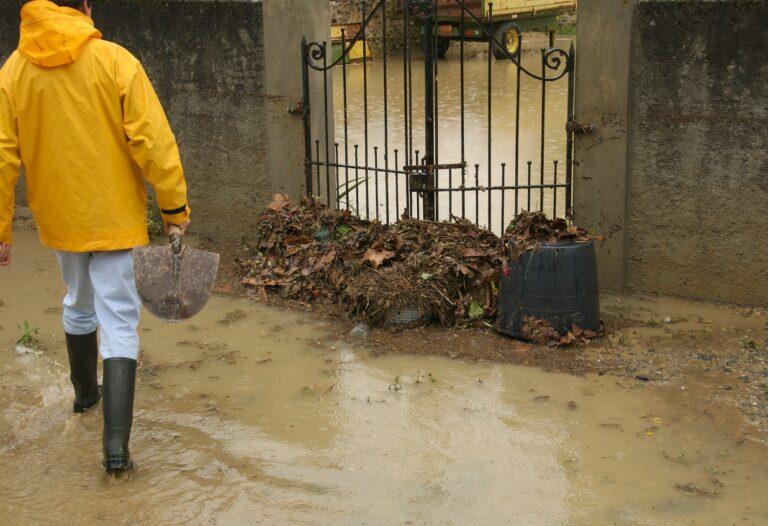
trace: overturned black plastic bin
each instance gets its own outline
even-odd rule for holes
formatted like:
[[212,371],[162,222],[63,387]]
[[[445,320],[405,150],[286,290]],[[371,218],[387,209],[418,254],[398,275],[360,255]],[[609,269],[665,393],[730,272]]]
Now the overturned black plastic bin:
[[599,296],[595,250],[593,241],[580,242],[573,240],[566,240],[555,243],[544,243],[538,249],[526,252],[517,261],[509,255],[507,268],[502,276],[499,294],[499,313],[497,321],[497,331],[519,339],[525,339],[522,330],[526,317],[547,320],[560,335],[565,335],[575,325],[582,329],[598,332],[600,328]]

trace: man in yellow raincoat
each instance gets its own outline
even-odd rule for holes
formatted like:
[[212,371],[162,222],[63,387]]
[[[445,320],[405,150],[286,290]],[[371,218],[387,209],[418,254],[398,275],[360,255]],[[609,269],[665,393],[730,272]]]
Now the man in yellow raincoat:
[[97,353],[103,357],[104,467],[109,472],[125,471],[132,466],[128,446],[132,421],[136,366],[139,349],[138,328],[140,303],[135,285],[131,249],[148,243],[145,180],[154,187],[166,227],[175,223],[185,232],[190,220],[186,186],[175,138],[147,75],[138,60],[120,46],[103,40],[91,18],[90,0],[30,0],[21,7],[20,44],[0,70],[0,266],[10,265],[15,185],[24,166],[28,203],[36,219],[41,243],[55,250],[67,288],[63,317],[72,381],[75,393],[74,412],[82,412],[96,405],[101,397],[97,382]]

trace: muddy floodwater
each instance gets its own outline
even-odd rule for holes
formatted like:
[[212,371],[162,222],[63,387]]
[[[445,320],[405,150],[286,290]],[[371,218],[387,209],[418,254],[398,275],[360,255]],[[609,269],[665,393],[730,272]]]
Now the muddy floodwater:
[[[1,524],[179,524],[226,525],[266,524],[605,525],[768,525],[768,457],[762,444],[741,440],[727,418],[710,419],[710,408],[684,409],[651,388],[623,388],[610,376],[573,377],[517,366],[461,362],[444,358],[400,355],[374,356],[362,346],[341,342],[333,324],[238,298],[215,297],[201,316],[185,324],[165,325],[145,315],[141,325],[142,345],[132,449],[138,468],[129,478],[113,479],[103,474],[100,465],[101,410],[73,416],[59,306],[62,291],[53,255],[39,246],[33,231],[17,232],[13,266],[0,270],[0,519]],[[19,351],[13,347],[24,319],[40,327],[38,351]]]

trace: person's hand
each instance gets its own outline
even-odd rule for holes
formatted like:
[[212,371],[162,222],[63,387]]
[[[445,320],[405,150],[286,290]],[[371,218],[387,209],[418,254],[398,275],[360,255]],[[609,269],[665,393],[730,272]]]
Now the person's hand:
[[11,259],[11,246],[12,245],[0,242],[0,267],[4,267],[10,265]]
[[[176,225],[181,231],[181,236],[185,235],[191,223],[191,220],[188,220],[182,224]],[[175,226],[173,225],[169,223],[165,223],[164,226],[166,235],[169,235],[170,226]]]

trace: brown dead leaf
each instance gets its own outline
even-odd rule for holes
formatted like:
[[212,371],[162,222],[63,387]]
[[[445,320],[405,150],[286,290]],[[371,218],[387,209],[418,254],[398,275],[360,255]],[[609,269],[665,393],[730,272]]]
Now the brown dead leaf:
[[290,204],[290,200],[288,196],[284,194],[275,194],[271,203],[266,207],[269,209],[275,211],[279,211],[281,210]]
[[475,257],[485,257],[491,255],[496,255],[491,253],[490,255],[488,251],[484,251],[471,247],[461,247],[461,251],[465,258],[466,257],[472,258]]
[[574,343],[577,339],[577,338],[574,334],[574,333],[569,331],[565,335],[561,337],[558,343],[562,346],[568,346]]
[[314,241],[310,236],[304,235],[293,235],[286,237],[284,242],[285,246],[298,245],[305,245],[310,244]]
[[325,270],[333,261],[336,255],[336,251],[332,250],[321,257],[317,261],[314,266],[314,271],[319,272]]
[[600,333],[590,330],[586,330],[579,327],[578,325],[574,324],[572,327],[572,331],[575,336],[582,339],[587,340],[595,339]]
[[377,268],[385,261],[394,257],[395,253],[390,251],[384,250],[377,250],[371,248],[366,251],[363,256],[363,260],[368,261],[376,268]]
[[542,345],[553,344],[557,344],[560,340],[560,335],[551,326],[547,320],[526,316],[521,327],[521,334],[523,339],[535,342]]
[[256,287],[261,285],[261,280],[254,278],[247,277],[240,280],[243,285]]

